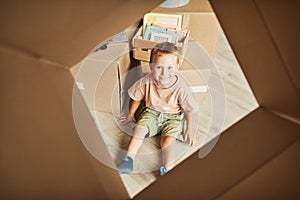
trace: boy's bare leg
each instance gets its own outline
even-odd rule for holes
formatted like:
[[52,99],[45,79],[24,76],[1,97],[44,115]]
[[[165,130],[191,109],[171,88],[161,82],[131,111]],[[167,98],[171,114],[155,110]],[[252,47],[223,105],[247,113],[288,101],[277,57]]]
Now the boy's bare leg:
[[148,129],[146,127],[139,125],[137,125],[134,130],[133,136],[131,137],[127,150],[127,155],[134,159],[135,156],[143,143],[145,137],[148,132]]
[[163,166],[169,170],[173,168],[175,165],[176,154],[175,151],[175,143],[176,139],[174,137],[168,136],[164,136],[166,137],[161,138],[161,142],[160,143],[162,150],[162,162]]
[[142,144],[145,137],[148,132],[148,130],[146,127],[139,125],[137,125],[134,130],[133,136],[132,136],[128,146],[127,153],[127,154],[123,159],[121,163],[117,166],[117,168],[120,174],[127,174],[132,172],[133,170],[133,160],[138,151]]

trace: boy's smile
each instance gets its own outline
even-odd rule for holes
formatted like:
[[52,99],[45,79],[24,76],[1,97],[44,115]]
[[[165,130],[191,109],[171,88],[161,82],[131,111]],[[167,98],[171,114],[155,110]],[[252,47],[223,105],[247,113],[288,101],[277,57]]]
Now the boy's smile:
[[177,56],[176,56],[172,54],[163,54],[165,55],[156,56],[152,65],[151,70],[152,73],[155,80],[160,87],[165,88],[171,87],[176,81],[177,80],[176,73],[178,69]]

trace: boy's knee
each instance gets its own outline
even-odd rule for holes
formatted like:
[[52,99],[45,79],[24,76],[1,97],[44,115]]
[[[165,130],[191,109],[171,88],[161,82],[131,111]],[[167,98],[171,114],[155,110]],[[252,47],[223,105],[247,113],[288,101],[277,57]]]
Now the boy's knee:
[[134,132],[134,136],[140,138],[145,138],[149,131],[148,132],[148,128],[142,125],[136,125]]
[[161,147],[164,147],[170,144],[175,142],[176,139],[174,137],[170,136],[164,136],[163,138],[162,136],[160,143]]

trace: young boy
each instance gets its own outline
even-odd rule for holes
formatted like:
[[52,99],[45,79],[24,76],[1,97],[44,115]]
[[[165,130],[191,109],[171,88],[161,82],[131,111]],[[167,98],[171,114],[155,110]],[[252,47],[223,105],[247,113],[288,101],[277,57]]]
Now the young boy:
[[[120,174],[124,174],[132,172],[133,168],[133,160],[143,142],[144,138],[153,136],[161,132],[161,138],[160,143],[162,150],[162,165],[160,168],[160,174],[162,175],[166,173],[175,166],[175,140],[186,141],[189,145],[194,146],[195,142],[198,123],[198,106],[188,86],[181,76],[177,73],[179,66],[179,57],[177,48],[173,43],[165,42],[157,45],[151,50],[150,64],[151,72],[136,82],[128,91],[129,95],[133,101],[130,107],[128,116],[121,118],[122,123],[126,123],[130,121],[136,122],[136,126],[128,146],[127,153],[123,160],[118,166],[118,170]],[[138,120],[133,116],[143,100],[145,103],[145,107],[140,115]],[[184,120],[186,120],[186,129],[184,135]]]

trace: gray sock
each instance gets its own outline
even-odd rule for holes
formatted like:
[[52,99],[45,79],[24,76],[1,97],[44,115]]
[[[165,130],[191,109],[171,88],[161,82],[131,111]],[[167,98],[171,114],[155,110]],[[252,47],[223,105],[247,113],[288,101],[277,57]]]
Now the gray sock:
[[159,170],[161,176],[169,172],[169,171],[166,167],[162,166],[161,166]]
[[133,170],[133,159],[129,156],[125,156],[122,161],[117,167],[120,174],[127,174],[132,172]]

